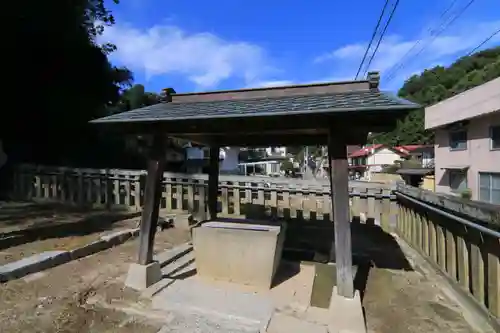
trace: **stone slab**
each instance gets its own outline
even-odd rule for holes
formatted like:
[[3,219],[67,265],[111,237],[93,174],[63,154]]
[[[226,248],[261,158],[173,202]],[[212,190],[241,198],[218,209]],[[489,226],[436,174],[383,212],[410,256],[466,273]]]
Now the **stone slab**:
[[354,298],[350,299],[337,295],[337,289],[335,286],[332,293],[329,311],[331,316],[331,320],[328,326],[330,332],[347,333],[366,333],[366,327],[363,312],[359,291],[355,291]]
[[23,277],[27,275],[65,263],[71,260],[69,253],[66,251],[47,251],[1,266],[0,267],[0,282],[4,282],[9,280]]
[[150,299],[155,296],[163,290],[168,287],[175,282],[175,280],[167,278],[162,278],[160,281],[148,287],[144,290],[141,292],[140,297],[144,299]]
[[272,317],[267,328],[266,333],[328,333],[327,326],[315,323],[308,322],[304,320],[288,315],[281,313],[275,313]]
[[153,262],[147,265],[142,265],[134,263],[130,264],[129,269],[125,283],[127,287],[140,291],[145,290],[149,287],[160,281],[162,277],[161,268],[159,262]]
[[196,314],[191,314],[187,316],[183,316],[175,315],[171,317],[167,325],[163,326],[158,333],[260,333],[260,329],[246,327],[240,323],[229,320],[214,320],[204,316],[200,316]]
[[274,310],[272,300],[268,297],[254,293],[228,287],[223,284],[212,284],[207,281],[202,281],[196,278],[190,278],[183,280],[177,280],[172,284],[155,295],[152,299],[152,305],[153,309],[170,311],[183,315],[196,314],[203,317],[214,318],[213,321],[226,320],[239,322],[242,326],[253,329],[261,329],[266,326]]
[[[310,304],[312,306],[322,308],[329,308],[331,303],[331,299],[332,291],[336,285],[337,276],[336,265],[335,263],[322,264],[320,263],[315,263],[315,275],[312,290]],[[353,279],[354,281],[357,271],[358,267],[353,265],[352,269]]]

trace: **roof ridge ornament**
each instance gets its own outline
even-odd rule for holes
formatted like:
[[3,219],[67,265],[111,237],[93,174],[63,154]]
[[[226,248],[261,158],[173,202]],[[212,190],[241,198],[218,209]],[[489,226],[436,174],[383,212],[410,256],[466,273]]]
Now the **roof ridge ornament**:
[[379,90],[380,78],[380,73],[377,71],[372,71],[367,73],[367,79],[369,82],[369,88],[372,90]]
[[172,102],[172,95],[176,94],[176,92],[173,88],[169,87],[162,90],[162,92],[160,96],[160,100],[163,104],[164,103]]

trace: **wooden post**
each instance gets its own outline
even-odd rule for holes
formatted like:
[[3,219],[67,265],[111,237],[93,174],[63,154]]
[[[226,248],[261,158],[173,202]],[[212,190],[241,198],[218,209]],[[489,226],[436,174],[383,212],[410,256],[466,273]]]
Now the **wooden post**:
[[332,198],[332,206],[335,236],[334,246],[332,246],[332,251],[330,261],[335,256],[337,279],[337,291],[339,295],[348,298],[354,298],[354,291],[352,269],[352,261],[351,234],[349,216],[348,162],[347,157],[347,148],[344,142],[334,141],[333,134],[330,130],[328,144],[328,150],[330,166],[330,183]]
[[218,203],[218,189],[219,167],[219,146],[214,146],[210,148],[209,172],[208,187],[208,203],[209,219],[213,220],[217,219]]
[[165,154],[162,136],[155,136],[150,148],[146,182],[144,200],[144,204],[140,229],[140,243],[138,263],[142,265],[147,265],[151,263],[153,258],[153,252],[154,238],[157,226],[161,193],[161,184],[163,176],[163,172],[165,163]]

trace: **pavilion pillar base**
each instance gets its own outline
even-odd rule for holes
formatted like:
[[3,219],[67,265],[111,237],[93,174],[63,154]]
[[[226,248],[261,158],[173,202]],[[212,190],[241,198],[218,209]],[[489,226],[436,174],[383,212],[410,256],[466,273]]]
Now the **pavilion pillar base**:
[[362,333],[366,333],[366,328],[359,291],[355,290],[353,298],[347,298],[339,295],[336,285],[334,286],[331,298],[329,310],[330,315],[329,322],[329,332],[343,332]]
[[151,262],[150,264],[144,265],[133,263],[130,265],[125,283],[126,287],[141,291],[158,282],[162,279],[161,265],[157,262]]

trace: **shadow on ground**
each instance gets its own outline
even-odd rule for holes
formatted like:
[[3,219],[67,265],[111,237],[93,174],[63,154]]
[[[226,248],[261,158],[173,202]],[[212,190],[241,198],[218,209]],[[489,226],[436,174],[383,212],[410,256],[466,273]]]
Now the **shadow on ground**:
[[[258,221],[270,221],[274,223],[285,222],[287,226],[283,258],[290,260],[300,260],[324,263],[331,262],[330,254],[334,245],[334,224],[328,219],[324,220],[318,219],[313,216],[309,219],[304,219],[304,214],[301,210],[297,210],[296,217],[290,217],[290,213],[285,211],[282,217],[277,217],[275,212],[265,212],[261,205],[247,204],[242,210],[246,219]],[[367,263],[375,267],[399,270],[413,270],[393,236],[374,223],[373,219],[368,219],[366,223],[360,223],[359,217],[354,217],[351,226],[351,236],[353,259],[353,264]]]
[[16,227],[18,230],[9,231],[0,233],[0,250],[19,245],[34,242],[34,241],[75,236],[82,236],[111,229],[116,222],[140,216],[140,212],[133,213],[123,210],[83,209],[60,204],[48,203],[32,203],[4,202],[0,204],[0,228],[11,227]]
[[[336,275],[335,256],[330,258],[331,253],[335,254],[334,245],[334,224],[329,220],[316,219],[315,214],[311,214],[309,219],[304,219],[304,212],[298,209],[292,218],[289,211],[284,211],[284,217],[278,217],[275,209],[270,211],[257,204],[247,204],[242,207],[242,218],[219,218],[224,220],[236,222],[241,221],[247,223],[286,223],[286,235],[283,252],[283,262],[278,271],[274,282],[274,286],[278,285],[298,274],[300,270],[300,262],[308,262],[315,265],[316,274],[313,289],[312,301],[323,307],[328,306],[332,290],[336,283]],[[392,270],[409,271],[414,270],[394,237],[377,225],[373,219],[368,219],[366,223],[361,223],[359,217],[354,217],[351,223],[351,236],[354,274],[353,279],[354,287],[359,293],[362,301],[365,295],[371,268],[379,268]],[[314,295],[319,295],[316,300]]]

